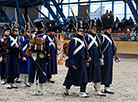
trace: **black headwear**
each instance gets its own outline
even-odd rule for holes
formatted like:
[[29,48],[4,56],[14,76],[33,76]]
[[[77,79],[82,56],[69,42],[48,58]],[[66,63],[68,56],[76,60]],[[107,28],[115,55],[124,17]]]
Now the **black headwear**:
[[101,16],[101,17],[103,29],[113,28],[111,27],[113,27],[114,17],[112,13],[112,12],[104,14]]
[[43,27],[44,29],[43,19],[36,19],[35,18],[34,23],[38,30],[42,29]]
[[54,31],[55,32],[56,31],[56,27],[55,22],[54,20],[49,20],[51,21],[47,21],[46,24],[48,33],[50,31]]
[[5,24],[4,27],[4,32],[7,30],[11,30],[9,26],[10,25]]
[[16,30],[18,31],[19,29],[17,24],[14,24],[12,30],[12,32]]

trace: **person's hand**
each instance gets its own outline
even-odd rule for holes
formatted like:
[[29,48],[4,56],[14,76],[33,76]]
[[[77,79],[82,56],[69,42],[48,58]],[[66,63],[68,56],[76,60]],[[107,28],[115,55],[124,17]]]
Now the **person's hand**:
[[4,39],[2,37],[0,40],[2,41],[0,42],[4,42]]
[[45,64],[48,65],[48,62]]
[[75,69],[77,69],[75,66],[71,66]]
[[104,59],[104,56],[103,53],[101,59]]
[[16,48],[19,48],[19,45],[15,45]]
[[87,62],[87,67],[89,67],[89,62]]
[[91,56],[87,61],[87,62],[91,61]]
[[24,56],[22,59],[22,61],[26,61],[27,60]]

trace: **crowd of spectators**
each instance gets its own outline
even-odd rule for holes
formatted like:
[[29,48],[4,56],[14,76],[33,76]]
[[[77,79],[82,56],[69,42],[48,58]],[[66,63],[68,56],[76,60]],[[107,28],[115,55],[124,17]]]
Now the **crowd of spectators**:
[[114,28],[112,29],[117,30],[123,30],[125,26],[133,26],[134,24],[133,19],[130,17],[128,21],[126,18],[124,18],[120,21],[118,17],[116,17],[116,19],[114,23]]
[[[77,25],[75,25],[73,20],[71,18],[69,22],[65,24],[65,23],[59,25],[58,28],[58,32],[62,33],[63,34],[65,39],[70,39],[75,35],[73,35],[75,32],[75,26]],[[129,20],[128,20],[124,18],[120,21],[118,17],[116,17],[113,28],[113,30],[124,30],[125,25],[126,26],[130,26],[133,27],[134,23],[132,18],[130,16]],[[133,29],[132,31],[132,28],[127,28],[127,31],[124,33],[128,33],[126,35],[126,39],[131,40],[136,40],[136,33]],[[88,21],[80,21],[78,24],[78,28],[81,28],[79,27],[83,28],[84,32],[87,33],[88,33],[89,26],[87,22]],[[97,30],[97,34],[98,33],[101,33],[102,30],[102,24],[100,19],[98,18],[97,20],[95,17],[97,24],[97,29],[99,28],[101,28],[100,30]]]
[[137,36],[136,31],[132,28],[131,32],[128,28],[127,31],[127,39],[130,41],[136,41]]
[[126,33],[124,33],[122,37],[120,39],[124,41],[138,41],[138,36],[134,28],[130,29],[128,29],[127,28]]
[[[133,28],[134,23],[132,18],[130,17],[128,21],[126,18],[124,18],[120,21],[118,17],[116,17],[113,28],[115,30],[123,30],[125,26],[132,26]],[[74,24],[73,26],[74,22],[72,19],[72,17],[69,22],[69,23],[64,24],[66,23],[64,23],[59,25],[58,30],[60,33],[63,29],[63,31],[69,32],[73,31],[71,30],[74,29]],[[80,22],[82,22],[82,23],[84,31],[87,32],[89,27],[88,28],[88,23],[86,21],[82,21],[84,22],[80,21],[78,26],[79,27],[81,27],[81,23]],[[100,19],[98,18],[97,20],[95,17],[97,24],[97,26],[102,28],[102,24]]]

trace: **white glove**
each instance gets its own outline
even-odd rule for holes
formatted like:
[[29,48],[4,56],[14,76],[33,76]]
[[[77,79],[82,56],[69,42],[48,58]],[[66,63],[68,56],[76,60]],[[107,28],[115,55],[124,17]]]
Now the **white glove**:
[[3,59],[1,55],[0,60],[1,63]]
[[103,66],[104,64],[104,60],[102,59],[100,59],[100,65]]
[[1,42],[4,42],[4,38],[3,39],[2,37]]

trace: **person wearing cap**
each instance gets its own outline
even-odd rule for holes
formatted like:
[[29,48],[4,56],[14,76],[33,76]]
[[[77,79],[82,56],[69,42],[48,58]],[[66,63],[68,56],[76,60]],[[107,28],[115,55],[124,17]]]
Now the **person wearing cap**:
[[100,58],[104,59],[103,58],[103,57],[101,53],[100,45],[98,44],[100,44],[98,35],[96,34],[97,32],[96,33],[97,29],[96,26],[96,22],[95,20],[91,20],[87,23],[89,23],[89,27],[90,26],[88,35],[85,35],[85,38],[88,45],[88,50],[92,59],[89,63],[89,67],[87,68],[88,72],[87,70],[88,74],[88,82],[93,82],[94,84],[95,91],[95,95],[103,96],[107,96],[102,93],[101,92],[101,87],[100,89],[101,85],[100,87],[101,81],[101,73]]
[[101,74],[102,78],[101,76],[102,79],[101,84],[103,84],[105,86],[104,91],[104,93],[114,94],[115,93],[110,90],[110,85],[112,84],[113,68],[113,57],[115,54],[115,49],[113,43],[111,34],[114,20],[114,17],[112,13],[111,12],[109,13],[104,14],[101,16],[102,24],[104,32],[103,34],[99,36],[100,39],[102,44],[101,49],[104,56],[104,65],[101,66]]
[[6,79],[4,75],[5,73],[6,60],[7,56],[6,43],[6,41],[10,33],[10,27],[6,24],[4,25],[4,29],[3,33],[4,33],[1,39],[0,40],[0,70],[1,82],[2,86],[4,84],[6,84]]
[[[69,43],[68,53],[69,61],[69,67],[65,80],[63,84],[65,87],[64,93],[65,95],[69,95],[69,90],[73,84],[75,86],[80,86],[80,90],[79,97],[86,98],[90,97],[86,94],[86,85],[88,81],[87,78],[87,74],[86,59],[85,45],[83,39],[83,37],[84,33],[82,28],[80,28],[75,36],[71,40]],[[78,29],[78,24],[76,24],[76,28]]]
[[28,82],[29,73],[30,67],[30,61],[28,56],[26,55],[25,54],[25,53],[27,49],[28,43],[31,36],[30,31],[29,25],[28,27],[27,24],[25,26],[24,33],[22,37],[20,37],[20,44],[22,48],[24,56],[25,56],[26,60],[26,61],[19,60],[19,65],[20,71],[19,75],[20,73],[20,78],[22,83],[22,87],[26,87],[24,86],[30,87],[30,84]]
[[52,75],[59,73],[57,71],[57,64],[56,57],[58,53],[57,42],[55,37],[55,33],[56,29],[55,22],[53,19],[52,21],[48,21],[46,22],[47,30],[48,35],[46,39],[49,41],[50,51],[51,59],[48,64],[48,80],[50,83],[54,83],[56,82],[50,79],[52,79]]
[[5,76],[7,79],[7,87],[6,85],[7,89],[15,88],[19,88],[15,85],[17,84],[14,84],[14,79],[19,76],[19,68],[18,64],[19,66],[18,60],[19,62],[19,52],[21,52],[21,56],[23,57],[21,57],[23,61],[26,61],[26,57],[25,59],[24,55],[22,55],[22,50],[20,44],[19,46],[18,31],[19,31],[17,25],[15,24],[12,29],[12,31],[9,37],[7,38],[6,47],[8,49],[7,60],[6,67]]
[[31,41],[36,39],[39,38],[45,41],[44,45],[46,46],[41,45],[41,49],[42,49],[41,51],[36,49],[38,48],[37,45],[33,45],[37,47],[31,47],[31,45],[28,46],[30,46],[29,48],[32,54],[31,53],[30,60],[30,64],[31,68],[30,66],[29,77],[29,81],[32,85],[31,84],[32,93],[30,94],[35,95],[43,95],[43,84],[46,83],[48,75],[47,72],[47,65],[45,64],[48,64],[48,60],[51,59],[50,54],[50,49],[48,43],[47,39],[46,41],[46,36],[43,31],[44,31],[43,19],[38,19],[34,20],[35,27],[37,27],[38,31],[37,30],[36,34],[32,35],[29,41],[30,44],[31,42]]

